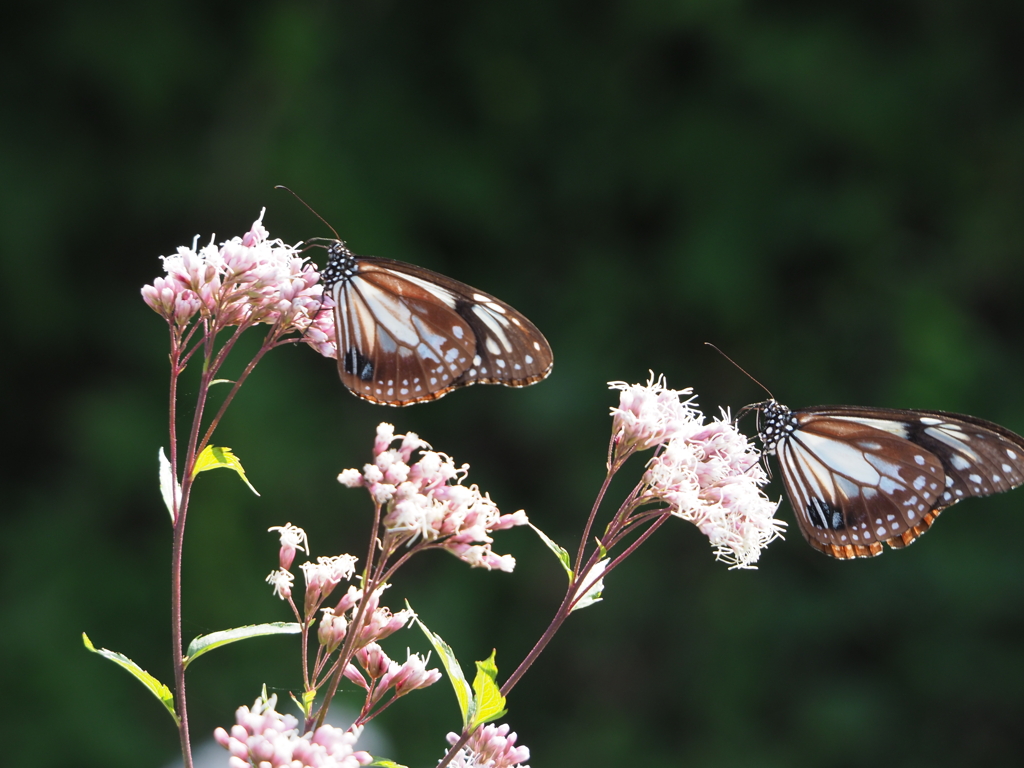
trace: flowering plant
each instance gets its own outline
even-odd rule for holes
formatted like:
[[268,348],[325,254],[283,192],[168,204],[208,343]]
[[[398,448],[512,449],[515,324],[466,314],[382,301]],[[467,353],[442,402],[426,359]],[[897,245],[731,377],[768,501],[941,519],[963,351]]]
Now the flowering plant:
[[[370,461],[360,469],[345,469],[337,478],[344,487],[366,490],[374,509],[364,558],[343,553],[301,562],[303,595],[297,600],[293,567],[297,554],[312,555],[308,535],[291,522],[269,529],[280,537],[277,567],[266,579],[276,596],[286,603],[294,621],[238,627],[197,637],[185,649],[181,629],[181,570],[185,523],[195,477],[204,470],[228,467],[249,483],[236,455],[210,441],[228,406],[259,360],[274,347],[301,340],[329,358],[338,356],[333,329],[316,267],[301,257],[299,248],[270,238],[260,216],[247,234],[214,246],[184,248],[163,260],[166,273],[142,289],[143,298],[167,323],[170,339],[169,458],[160,450],[160,482],[172,526],[172,626],[174,649],[174,692],[119,653],[86,645],[130,671],[163,702],[178,726],[185,766],[192,768],[185,681],[186,667],[199,656],[238,640],[273,634],[300,634],[302,694],[292,696],[299,716],[277,712],[277,696],[263,691],[251,707],[241,706],[230,729],[218,728],[214,738],[229,751],[229,766],[352,767],[375,761],[356,745],[364,725],[407,694],[442,678],[426,656],[407,651],[404,663],[391,659],[380,642],[414,623],[425,634],[454,687],[462,718],[460,731],[447,734],[448,750],[438,766],[515,768],[530,758],[508,724],[495,724],[505,713],[505,699],[573,611],[599,603],[607,577],[672,517],[691,522],[710,540],[716,558],[735,568],[753,568],[762,549],[783,530],[761,488],[767,481],[756,451],[725,414],[706,422],[689,390],[674,390],[653,373],[646,385],[612,382],[620,401],[613,409],[605,478],[583,527],[574,557],[530,522],[523,510],[503,515],[489,495],[467,482],[468,467],[439,452],[414,433],[397,434],[391,423],[378,425]],[[566,592],[548,627],[513,673],[499,686],[495,655],[476,663],[477,675],[470,685],[452,649],[407,606],[394,612],[381,603],[400,568],[419,552],[444,550],[472,567],[512,573],[516,559],[493,551],[496,532],[528,524],[559,560],[567,576]],[[267,326],[263,341],[210,420],[205,422],[211,387],[242,333],[258,325]],[[612,480],[634,454],[651,451],[642,475],[597,536],[592,536]],[[177,430],[179,377],[197,355],[202,361],[200,384],[188,434],[181,440]],[[347,730],[324,722],[332,700],[342,682],[361,691],[365,702]]]

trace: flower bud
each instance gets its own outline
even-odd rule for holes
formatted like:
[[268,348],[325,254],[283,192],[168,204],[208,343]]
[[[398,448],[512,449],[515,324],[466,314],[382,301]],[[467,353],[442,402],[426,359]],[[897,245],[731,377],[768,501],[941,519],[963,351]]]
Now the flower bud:
[[388,669],[391,661],[377,643],[370,643],[356,652],[356,659],[372,679],[376,679],[382,676]]

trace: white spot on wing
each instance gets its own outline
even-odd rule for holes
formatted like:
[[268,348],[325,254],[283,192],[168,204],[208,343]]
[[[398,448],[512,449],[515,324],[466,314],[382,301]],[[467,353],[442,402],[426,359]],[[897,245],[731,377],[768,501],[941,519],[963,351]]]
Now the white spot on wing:
[[958,470],[965,470],[971,466],[970,462],[962,456],[958,454],[953,454],[950,459],[950,463]]

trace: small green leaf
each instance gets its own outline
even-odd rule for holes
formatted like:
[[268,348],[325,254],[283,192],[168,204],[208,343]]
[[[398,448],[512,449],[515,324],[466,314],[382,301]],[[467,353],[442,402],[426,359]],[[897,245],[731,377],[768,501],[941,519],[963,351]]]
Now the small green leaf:
[[464,726],[468,724],[471,711],[474,707],[473,694],[462,670],[451,648],[437,635],[432,632],[416,617],[416,621],[440,657],[455,691],[462,715]]
[[168,711],[177,725],[181,723],[176,713],[172,694],[169,688],[124,655],[104,648],[97,649],[83,631],[82,637],[85,647],[90,651],[94,652],[127,670],[158,698]]
[[386,758],[376,758],[373,762],[369,764],[371,767],[375,766],[379,766],[382,768],[406,768],[408,767]]
[[275,622],[262,624],[245,626],[198,636],[190,643],[183,661],[186,667],[196,658],[216,648],[241,640],[253,637],[282,634],[297,634],[301,632],[301,625],[295,622]]
[[159,465],[159,487],[161,495],[171,517],[172,525],[175,521],[175,514],[174,510],[172,489],[177,490],[177,497],[180,498],[180,488],[175,482],[170,463],[167,458],[164,450],[161,446],[158,457]]
[[594,567],[587,573],[584,581],[578,589],[584,593],[569,611],[571,612],[584,608],[601,601],[604,587],[603,580],[603,574],[610,560],[605,558],[596,563]]
[[595,539],[599,552],[599,558],[602,559],[606,558],[608,554],[608,551],[599,538],[595,537]]
[[225,383],[232,384],[236,383],[232,380],[226,379],[217,379],[210,381],[209,386],[213,386],[219,384],[223,384]]
[[496,651],[492,650],[491,656],[486,660],[476,662],[477,672],[473,685],[476,706],[470,727],[475,728],[483,724],[494,721],[504,715],[508,711],[505,707],[505,697],[501,695],[499,688],[496,682],[497,668],[495,661]]
[[317,693],[317,689],[309,690],[303,692],[301,700],[292,693],[290,693],[290,697],[303,714],[305,718],[310,718],[313,704]]
[[531,523],[527,523],[537,534],[551,551],[555,554],[568,576],[570,584],[573,579],[573,572],[570,563],[570,558],[568,552],[551,539],[540,529]]
[[248,480],[240,462],[234,455],[228,447],[207,446],[196,460],[192,474],[193,478],[201,472],[222,467],[235,470],[256,496],[260,495]]

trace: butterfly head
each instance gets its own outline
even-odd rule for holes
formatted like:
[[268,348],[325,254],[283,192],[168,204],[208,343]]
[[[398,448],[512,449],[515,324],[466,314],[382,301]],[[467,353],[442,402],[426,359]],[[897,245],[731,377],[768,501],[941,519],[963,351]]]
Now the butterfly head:
[[341,240],[332,240],[327,247],[328,260],[321,273],[321,281],[325,291],[330,291],[337,283],[351,279],[357,273],[356,262],[356,257]]
[[753,406],[764,416],[764,424],[759,424],[758,436],[763,446],[763,452],[767,455],[774,455],[778,444],[782,439],[793,432],[798,425],[796,416],[792,413],[790,408],[779,403],[774,398]]

